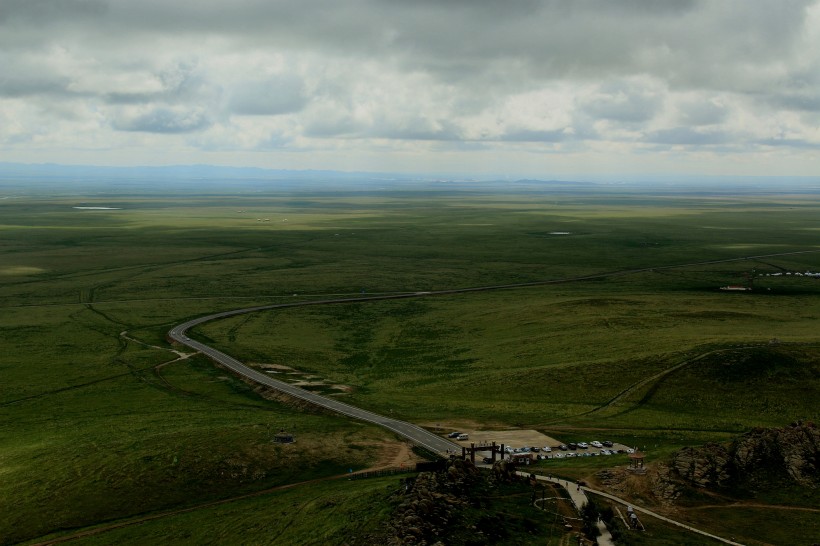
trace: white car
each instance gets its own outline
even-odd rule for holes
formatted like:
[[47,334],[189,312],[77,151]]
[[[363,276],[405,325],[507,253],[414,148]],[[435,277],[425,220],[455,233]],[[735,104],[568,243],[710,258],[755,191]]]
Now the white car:
[[548,446],[546,446],[542,448],[542,451],[548,453],[552,452],[552,448]]
[[581,449],[587,449],[589,446],[590,445],[585,442],[580,442],[576,445]]
[[603,444],[601,442],[597,441],[592,441],[591,440],[590,445],[596,448],[602,448],[603,446]]

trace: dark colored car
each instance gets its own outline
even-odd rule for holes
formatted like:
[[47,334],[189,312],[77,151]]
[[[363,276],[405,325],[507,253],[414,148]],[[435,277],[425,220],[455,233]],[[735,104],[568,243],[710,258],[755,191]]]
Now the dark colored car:
[[558,447],[559,449],[563,451],[567,451],[568,450],[568,446],[565,444],[560,444]]
[[613,442],[608,440],[603,442],[602,441],[603,446],[608,447],[613,447]]
[[448,438],[454,438],[458,437],[461,433],[459,432],[452,432],[448,434]]
[[577,450],[578,446],[576,443],[572,443],[572,442],[568,444],[568,448],[571,450]]
[[482,463],[489,464],[493,462],[493,461],[491,457],[483,457],[482,461],[484,462]]

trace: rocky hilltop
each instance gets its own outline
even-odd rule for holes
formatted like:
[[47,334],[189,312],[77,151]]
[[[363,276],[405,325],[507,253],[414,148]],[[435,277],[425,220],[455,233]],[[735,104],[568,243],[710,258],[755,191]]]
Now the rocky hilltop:
[[[437,471],[421,472],[415,477],[402,478],[399,489],[390,494],[394,508],[379,537],[373,534],[357,544],[384,544],[392,546],[487,546],[499,544],[525,544],[542,543],[549,532],[566,534],[568,538],[574,536],[557,517],[546,518],[544,512],[533,504],[537,495],[553,497],[558,490],[537,488],[533,482],[516,474],[515,467],[507,461],[496,462],[492,472],[482,472],[469,461],[454,459],[442,464]],[[561,511],[576,516],[567,499],[567,503],[556,503]],[[579,522],[572,528],[576,532],[582,528]]]
[[450,462],[445,471],[437,473],[431,472],[420,473],[415,479],[407,481],[405,499],[396,509],[388,526],[389,531],[386,543],[392,546],[411,544],[420,546],[438,543],[437,537],[446,533],[446,529],[456,517],[456,513],[467,504],[464,499],[464,492],[472,486],[479,478],[479,471],[469,461],[455,460]]
[[756,488],[784,480],[808,487],[817,487],[820,483],[820,430],[812,423],[796,422],[785,428],[754,429],[728,444],[711,443],[698,447],[688,447],[676,452],[671,463],[672,473],[687,482],[704,488],[727,487],[743,487]]

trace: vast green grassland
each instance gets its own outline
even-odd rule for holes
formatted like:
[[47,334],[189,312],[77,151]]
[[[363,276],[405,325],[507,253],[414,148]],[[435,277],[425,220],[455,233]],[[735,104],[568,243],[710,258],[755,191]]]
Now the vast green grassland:
[[[374,464],[390,434],[366,425],[265,400],[250,387],[199,357],[179,359],[165,340],[165,331],[187,318],[225,309],[322,297],[420,291],[550,280],[649,268],[639,272],[527,288],[262,312],[200,326],[195,335],[249,363],[284,365],[348,389],[345,401],[415,422],[535,428],[567,440],[588,438],[591,433],[645,446],[656,459],[683,445],[723,439],[754,426],[781,426],[793,420],[818,418],[820,279],[765,273],[820,271],[820,197],[813,195],[648,194],[537,189],[495,192],[455,189],[277,192],[273,185],[196,195],[195,191],[78,193],[15,185],[10,199],[0,200],[0,294],[2,343],[0,405],[0,543],[7,544],[348,471]],[[205,520],[229,536],[237,521],[231,508],[217,514],[192,512],[165,530],[158,519],[149,532],[180,542],[198,542],[192,527]],[[296,432],[295,446],[275,446],[269,440],[280,427]],[[755,292],[723,293],[717,287],[748,282],[755,275]],[[305,531],[297,520],[287,528],[294,538]],[[120,210],[80,210],[74,206],[113,206]]]

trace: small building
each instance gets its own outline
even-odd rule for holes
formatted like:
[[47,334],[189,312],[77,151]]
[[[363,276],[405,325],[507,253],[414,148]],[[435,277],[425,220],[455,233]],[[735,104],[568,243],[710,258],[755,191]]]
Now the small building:
[[640,474],[644,474],[646,471],[644,464],[645,455],[639,451],[635,451],[635,452],[628,455],[630,462],[629,471],[635,473]]
[[279,443],[286,444],[296,442],[292,434],[286,433],[284,429],[282,429],[274,436],[273,441],[275,443]]
[[534,455],[533,453],[514,453],[510,455],[510,460],[515,464],[522,464],[529,465],[533,461]]

